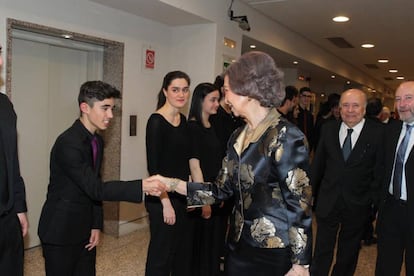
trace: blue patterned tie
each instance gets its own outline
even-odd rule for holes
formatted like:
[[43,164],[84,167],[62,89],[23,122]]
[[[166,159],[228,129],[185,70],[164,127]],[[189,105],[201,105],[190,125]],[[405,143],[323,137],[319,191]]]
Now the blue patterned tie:
[[352,150],[352,146],[351,135],[353,131],[353,129],[347,129],[347,135],[344,141],[342,148],[343,156],[345,161],[347,160]]
[[401,188],[402,178],[404,163],[405,156],[412,128],[412,125],[406,125],[406,133],[398,149],[397,153],[394,167],[393,188],[393,192],[394,198],[399,200],[401,196]]

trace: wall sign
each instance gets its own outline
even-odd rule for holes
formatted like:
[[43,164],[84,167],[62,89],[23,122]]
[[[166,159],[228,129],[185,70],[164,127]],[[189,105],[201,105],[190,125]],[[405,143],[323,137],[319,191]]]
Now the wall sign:
[[146,49],[145,52],[145,68],[148,69],[154,69],[155,67],[155,51],[150,49]]

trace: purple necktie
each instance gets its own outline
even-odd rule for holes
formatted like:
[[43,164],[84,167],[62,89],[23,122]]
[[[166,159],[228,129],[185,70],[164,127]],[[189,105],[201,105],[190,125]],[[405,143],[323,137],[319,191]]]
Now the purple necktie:
[[94,168],[96,167],[96,163],[98,152],[98,140],[96,136],[93,136],[92,140],[91,141],[92,150],[93,156],[93,164]]

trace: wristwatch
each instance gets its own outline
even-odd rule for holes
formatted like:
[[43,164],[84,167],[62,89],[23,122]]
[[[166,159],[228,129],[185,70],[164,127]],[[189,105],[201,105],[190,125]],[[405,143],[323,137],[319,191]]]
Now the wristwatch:
[[301,265],[306,269],[307,269],[311,266],[308,264],[306,265]]

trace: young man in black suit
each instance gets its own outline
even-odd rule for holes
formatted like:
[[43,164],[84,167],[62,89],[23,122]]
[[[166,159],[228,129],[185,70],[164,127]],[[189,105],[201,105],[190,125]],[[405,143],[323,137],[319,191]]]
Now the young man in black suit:
[[[16,115],[12,105],[7,96],[0,92],[0,274],[9,275],[23,275],[23,262],[24,250],[23,237],[27,234],[28,228],[28,223],[26,215],[26,210],[25,189],[24,182],[20,174],[17,146]],[[0,56],[0,69],[3,63],[2,57]],[[0,44],[0,54],[1,54],[2,48]]]
[[312,151],[314,147],[314,118],[312,113],[308,109],[310,105],[312,97],[312,93],[310,87],[302,87],[299,91],[298,103],[299,110],[298,117],[297,115],[296,123],[300,130],[304,133],[307,138],[309,145],[309,151]]
[[48,188],[47,199],[43,207],[39,223],[38,233],[41,240],[47,275],[95,275],[96,246],[99,242],[103,221],[102,200],[141,202],[143,198],[143,192],[159,196],[160,192],[165,190],[165,186],[158,182],[150,182],[146,180],[122,181],[112,181],[103,183],[100,176],[100,171],[103,154],[103,139],[97,134],[97,130],[105,130],[113,117],[113,110],[115,106],[115,99],[120,98],[120,92],[109,84],[99,81],[88,81],[81,86],[78,100],[81,114],[78,120],[58,137],[51,151],[50,168],[50,182]]
[[408,81],[403,83],[397,88],[395,96],[395,105],[401,120],[394,120],[387,125],[387,135],[385,139],[385,176],[383,182],[382,199],[379,206],[377,225],[378,249],[376,268],[376,276],[395,276],[400,275],[401,268],[404,258],[405,262],[406,275],[414,275],[414,200],[414,152],[413,148],[414,140],[414,134],[412,130],[414,123],[414,81]]
[[357,89],[350,89],[343,93],[340,100],[340,114],[343,122],[331,121],[323,125],[320,140],[311,167],[311,181],[313,193],[318,195],[316,208],[317,232],[313,260],[311,267],[311,276],[329,275],[336,241],[338,235],[336,262],[333,268],[332,275],[353,275],[357,264],[359,250],[365,222],[368,218],[371,204],[377,200],[382,173],[383,129],[380,125],[364,118],[367,101],[365,93]]

